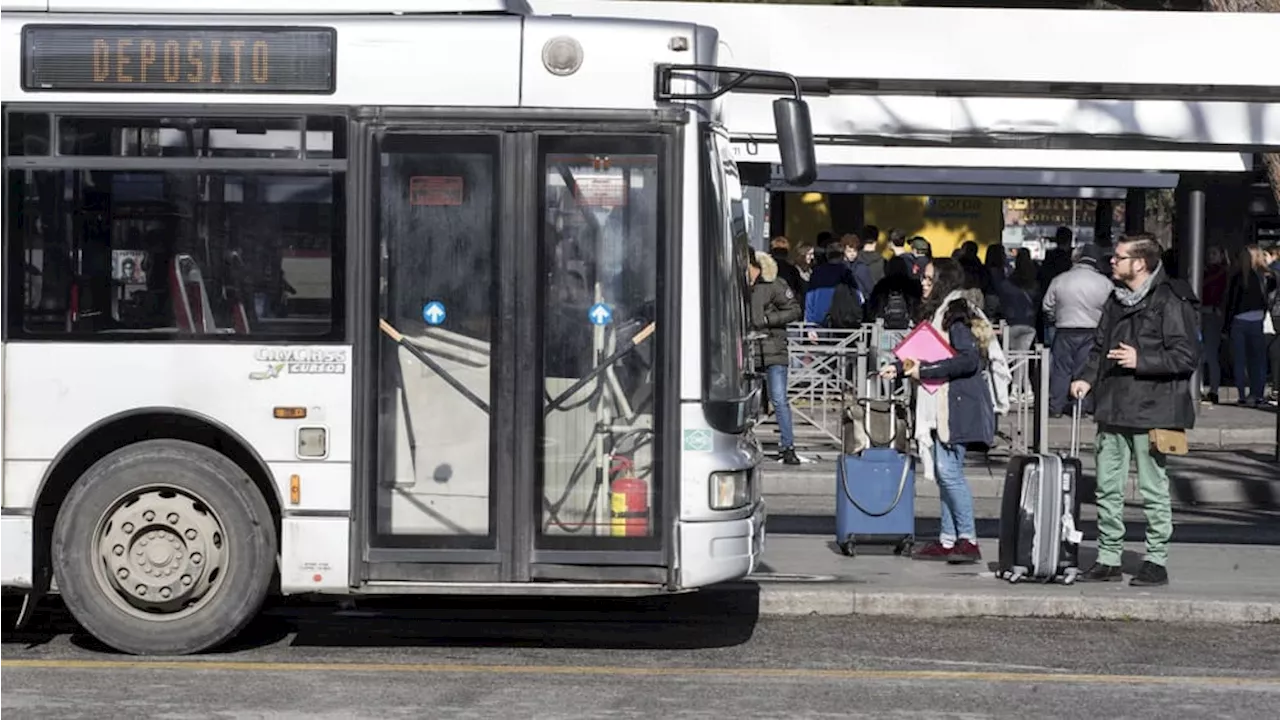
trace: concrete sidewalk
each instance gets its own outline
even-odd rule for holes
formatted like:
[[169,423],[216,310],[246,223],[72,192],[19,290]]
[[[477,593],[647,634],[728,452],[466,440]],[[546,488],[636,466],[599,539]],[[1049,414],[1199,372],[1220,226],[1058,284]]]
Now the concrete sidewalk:
[[[1180,622],[1280,623],[1280,546],[1177,545],[1170,551],[1170,586],[1144,590],[1119,583],[1052,585],[1025,582],[1013,585],[995,577],[991,566],[997,555],[997,543],[984,543],[984,564],[957,566],[885,555],[860,554],[856,559],[839,556],[832,539],[813,535],[768,535],[763,565],[748,579],[759,587],[761,615],[859,615],[917,617],[1029,617]],[[1128,548],[1123,562],[1127,573],[1133,573],[1141,561],[1141,544]],[[1081,563],[1086,568],[1096,557],[1090,545],[1081,551]]]
[[[769,496],[769,532],[762,564],[748,581],[759,589],[761,615],[870,615],[916,617],[1065,617],[1095,619],[1194,622],[1280,622],[1280,512],[1225,505],[1175,508],[1175,541],[1170,551],[1170,586],[1141,590],[1122,583],[1051,585],[1032,583],[1010,584],[993,576],[998,552],[998,499],[978,499],[975,510],[984,562],[958,566],[894,556],[888,546],[860,546],[856,558],[843,557],[834,543],[834,499],[803,496]],[[1126,508],[1127,542],[1123,563],[1126,573],[1133,574],[1142,561],[1144,526],[1139,506]],[[916,504],[918,543],[938,533],[937,499],[925,499]],[[1092,506],[1083,507],[1081,527],[1086,536],[1080,559],[1082,571],[1095,561],[1096,515]]]

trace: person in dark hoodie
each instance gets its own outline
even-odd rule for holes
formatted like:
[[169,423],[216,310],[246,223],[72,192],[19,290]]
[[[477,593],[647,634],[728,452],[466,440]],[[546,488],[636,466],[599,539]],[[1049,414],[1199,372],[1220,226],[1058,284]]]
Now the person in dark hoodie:
[[880,230],[876,225],[868,225],[863,228],[861,239],[861,250],[857,256],[857,261],[865,265],[868,273],[869,286],[863,289],[864,294],[869,295],[875,287],[885,276],[885,259],[878,249]]
[[754,331],[762,332],[764,336],[756,347],[758,366],[765,368],[769,398],[774,409],[780,435],[779,459],[786,464],[795,465],[801,463],[794,451],[794,435],[791,412],[787,392],[788,358],[786,325],[800,320],[801,312],[797,298],[790,286],[778,277],[778,265],[770,254],[756,253],[750,258],[749,277],[751,285],[751,326]]
[[911,320],[916,317],[922,297],[921,283],[913,279],[910,274],[910,266],[906,257],[901,254],[888,260],[885,264],[885,276],[873,289],[868,305],[868,315],[874,320],[883,320],[885,329],[904,330],[909,329],[912,324]]
[[[858,289],[853,272],[846,261],[843,243],[839,241],[831,241],[822,249],[825,259],[823,264],[815,267],[811,275],[805,297],[804,318],[806,323],[827,327],[855,327],[861,323],[861,305],[864,299]],[[852,292],[857,308],[857,317],[829,317],[837,290],[846,295]],[[842,308],[850,303],[841,303]]]
[[870,269],[867,263],[860,258],[861,241],[857,235],[852,233],[846,233],[838,241],[843,250],[845,262],[852,274],[854,282],[860,296],[864,300],[869,297],[874,285]]

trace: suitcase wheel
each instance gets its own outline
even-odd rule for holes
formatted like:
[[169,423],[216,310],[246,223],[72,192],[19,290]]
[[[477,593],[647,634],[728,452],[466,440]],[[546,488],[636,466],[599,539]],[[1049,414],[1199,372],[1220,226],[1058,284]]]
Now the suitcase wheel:
[[1027,569],[1022,567],[1015,567],[1001,572],[1001,577],[1012,584],[1016,584],[1022,581],[1027,576]]
[[895,548],[895,555],[907,557],[911,556],[914,546],[914,537],[907,537],[900,541]]
[[853,539],[849,539],[839,543],[839,547],[842,554],[848,557],[856,557],[856,545]]

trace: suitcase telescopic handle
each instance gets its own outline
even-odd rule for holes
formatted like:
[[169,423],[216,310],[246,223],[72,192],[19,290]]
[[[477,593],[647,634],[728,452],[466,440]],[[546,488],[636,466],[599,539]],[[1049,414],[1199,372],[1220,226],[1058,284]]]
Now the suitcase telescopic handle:
[[1076,401],[1073,406],[1069,454],[1070,457],[1079,457],[1079,450],[1082,415],[1082,407],[1083,403],[1081,398]]

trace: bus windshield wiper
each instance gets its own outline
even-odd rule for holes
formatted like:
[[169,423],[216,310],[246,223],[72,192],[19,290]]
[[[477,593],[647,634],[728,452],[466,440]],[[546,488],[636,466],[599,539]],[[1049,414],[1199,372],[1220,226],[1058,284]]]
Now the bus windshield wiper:
[[406,349],[417,359],[432,370],[454,389],[487,415],[490,411],[487,403],[476,395],[427,354],[427,352],[410,342],[384,319],[380,319],[380,327],[383,332],[400,346]]

